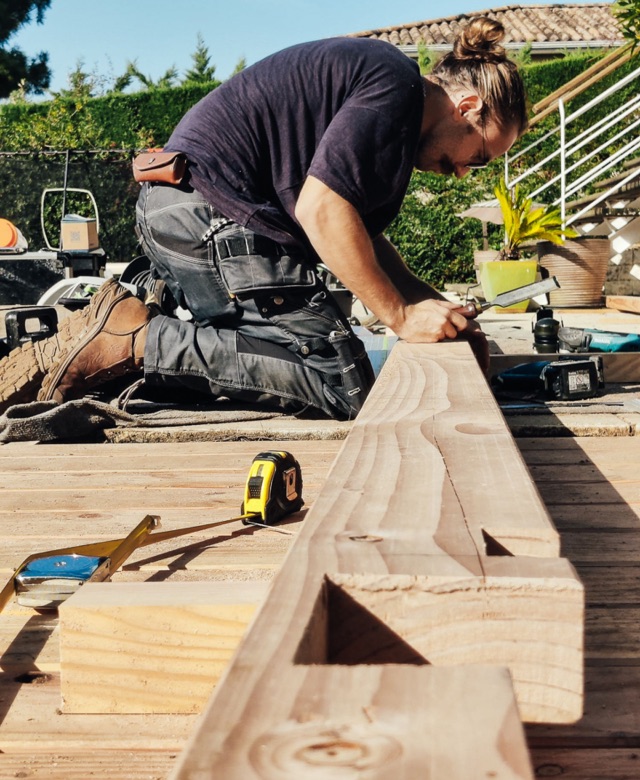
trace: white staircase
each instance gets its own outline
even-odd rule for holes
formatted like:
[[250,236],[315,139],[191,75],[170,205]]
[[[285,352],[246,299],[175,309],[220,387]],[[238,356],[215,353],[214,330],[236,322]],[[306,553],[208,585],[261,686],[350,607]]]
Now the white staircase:
[[[630,59],[632,53],[629,45],[616,51],[534,107],[533,126],[542,118],[557,112],[558,122],[551,130],[513,155],[506,157],[505,174],[508,185],[512,187],[521,182],[534,201],[547,192],[546,202],[550,200],[561,209],[564,223],[584,235],[605,236],[610,239],[612,264],[620,264],[626,251],[640,243],[640,67],[636,67],[579,108],[568,110],[568,103],[588,87],[593,87],[606,75],[618,69]],[[632,94],[621,104],[619,92],[627,86]],[[553,145],[553,150],[540,159],[540,147]],[[640,280],[640,266],[634,265],[629,274]],[[605,108],[605,115],[598,118]]]

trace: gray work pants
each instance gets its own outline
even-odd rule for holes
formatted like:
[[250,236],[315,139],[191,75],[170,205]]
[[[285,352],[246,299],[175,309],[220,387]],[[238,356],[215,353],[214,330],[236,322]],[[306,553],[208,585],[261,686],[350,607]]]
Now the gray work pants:
[[261,404],[293,414],[315,409],[335,419],[350,419],[358,413],[375,378],[362,343],[353,333],[338,304],[304,257],[292,257],[282,246],[220,216],[202,195],[190,188],[144,184],[137,205],[137,223],[142,244],[156,274],[165,281],[178,303],[193,314],[193,322],[160,315],[150,321],[144,356],[145,379],[150,385],[181,386],[220,397]]

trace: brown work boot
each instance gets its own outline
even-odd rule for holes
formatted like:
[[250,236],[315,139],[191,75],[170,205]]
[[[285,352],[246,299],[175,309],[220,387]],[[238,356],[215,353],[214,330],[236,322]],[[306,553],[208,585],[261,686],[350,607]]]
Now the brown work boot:
[[91,388],[129,373],[142,371],[147,328],[152,315],[148,308],[128,290],[114,280],[109,280],[100,287],[87,308],[87,321],[85,331],[79,340],[71,345],[47,373],[37,397],[39,401],[52,400],[62,402],[81,397]]
[[0,360],[0,414],[4,413],[7,408],[13,405],[35,401],[45,375],[49,370],[61,357],[87,331],[87,308],[75,312],[60,321],[57,333],[46,339],[34,342],[28,341],[15,349],[7,356]]

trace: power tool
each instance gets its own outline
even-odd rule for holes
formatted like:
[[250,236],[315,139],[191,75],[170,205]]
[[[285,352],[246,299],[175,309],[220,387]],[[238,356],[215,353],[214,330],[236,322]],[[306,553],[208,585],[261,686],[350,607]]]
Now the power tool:
[[640,334],[608,331],[592,328],[564,327],[562,322],[554,318],[552,309],[543,306],[536,314],[536,321],[533,327],[534,339],[534,349],[539,353],[601,353],[624,352],[640,352]]
[[158,516],[148,515],[124,538],[75,546],[33,554],[23,561],[0,593],[0,612],[15,594],[18,604],[40,610],[54,610],[84,583],[107,580],[137,548],[238,521],[248,525],[268,527],[302,508],[302,476],[299,464],[293,455],[284,451],[266,451],[258,454],[253,460],[248,477],[240,516],[186,528],[151,534],[160,524]]
[[604,386],[604,378],[602,358],[598,356],[581,359],[568,357],[553,361],[545,360],[520,364],[504,371],[492,378],[491,385],[494,392],[498,397],[522,395],[528,398],[538,398],[568,401],[595,397]]
[[617,352],[640,352],[640,334],[611,332],[590,328],[584,329],[565,327],[560,327],[558,331],[559,349],[563,352],[573,353],[602,352],[606,353]]
[[536,313],[535,323],[532,328],[534,336],[534,347],[535,351],[541,354],[557,353],[559,350],[559,343],[558,334],[561,323],[553,317],[553,310],[548,307],[541,307]]

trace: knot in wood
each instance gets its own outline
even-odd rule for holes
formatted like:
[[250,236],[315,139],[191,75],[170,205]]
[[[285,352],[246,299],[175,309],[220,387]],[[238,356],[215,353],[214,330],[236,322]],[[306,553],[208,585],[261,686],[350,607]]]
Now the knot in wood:
[[288,777],[295,778],[315,778],[325,777],[324,771],[331,768],[353,769],[359,773],[381,768],[402,755],[402,746],[396,737],[383,733],[378,726],[335,725],[322,722],[301,724],[290,721],[261,736],[254,744],[250,752],[251,762],[265,780],[283,780]]

